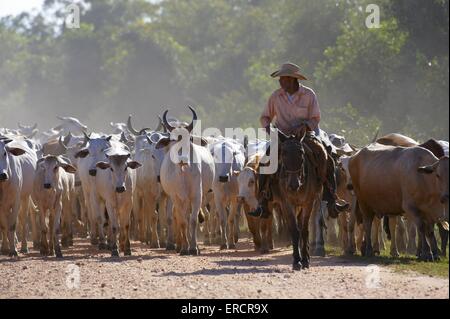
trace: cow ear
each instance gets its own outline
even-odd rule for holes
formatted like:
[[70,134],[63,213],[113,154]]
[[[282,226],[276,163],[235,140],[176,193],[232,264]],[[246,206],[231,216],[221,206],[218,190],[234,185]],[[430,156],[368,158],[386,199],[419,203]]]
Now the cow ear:
[[111,140],[113,136],[111,135],[107,137],[106,140],[106,141],[110,141]]
[[89,150],[87,149],[83,149],[81,150],[75,154],[75,158],[84,158],[89,154]]
[[163,138],[159,140],[156,145],[155,148],[158,149],[166,147],[170,142],[170,138]]
[[233,175],[238,176],[239,176],[240,172],[241,171],[233,171]]
[[76,168],[73,166],[69,164],[63,163],[59,164],[59,166],[63,168],[67,173],[71,173],[72,174],[76,173]]
[[19,156],[24,154],[26,151],[22,149],[13,147],[12,148],[8,148],[8,152],[15,156]]
[[418,172],[421,173],[426,174],[430,174],[434,172],[434,170],[432,166],[432,165],[428,166],[423,166],[418,168]]
[[139,162],[135,161],[130,161],[128,162],[127,163],[127,167],[131,168],[132,169],[136,169],[142,166]]
[[110,166],[110,164],[106,162],[98,162],[96,163],[96,167],[97,167],[103,170],[109,168]]

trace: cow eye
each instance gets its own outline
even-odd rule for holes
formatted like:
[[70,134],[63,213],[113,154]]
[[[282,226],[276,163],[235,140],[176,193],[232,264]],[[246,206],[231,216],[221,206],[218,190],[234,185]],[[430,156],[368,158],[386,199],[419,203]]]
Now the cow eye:
[[53,168],[55,169],[53,169],[55,173],[58,169],[57,165],[56,167]]
[[109,170],[114,171],[112,167],[109,168],[111,169]]
[[4,153],[4,156],[6,156],[6,150]]
[[124,171],[127,171],[128,167],[126,165]]
[[436,174],[436,176],[439,180],[440,179],[440,175],[438,174]]

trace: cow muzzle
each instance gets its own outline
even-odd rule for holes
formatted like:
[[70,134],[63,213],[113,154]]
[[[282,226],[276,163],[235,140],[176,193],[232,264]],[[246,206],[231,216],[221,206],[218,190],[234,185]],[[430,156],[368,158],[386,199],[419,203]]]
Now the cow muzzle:
[[231,181],[230,180],[230,176],[228,175],[224,175],[226,176],[219,176],[219,182],[224,183]]
[[50,183],[46,183],[43,185],[45,189],[51,189],[51,184]]
[[7,173],[1,173],[0,176],[0,182],[3,181],[5,181],[9,179],[9,177]]
[[124,193],[126,191],[126,187],[124,186],[118,186],[120,187],[116,187],[116,192],[119,193]]
[[95,177],[97,173],[97,170],[95,169],[90,169],[89,171],[89,175]]

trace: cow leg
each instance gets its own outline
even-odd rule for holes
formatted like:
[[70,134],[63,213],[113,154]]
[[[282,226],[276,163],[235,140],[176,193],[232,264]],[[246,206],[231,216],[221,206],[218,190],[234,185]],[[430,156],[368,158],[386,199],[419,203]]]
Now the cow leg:
[[[337,246],[338,246],[339,242],[338,237],[336,230],[336,226],[337,220],[328,216],[325,219],[324,217],[324,222],[326,226],[327,237],[327,241],[330,245]],[[343,213],[342,213],[338,215],[345,214]]]
[[189,226],[190,233],[189,250],[189,254],[192,255],[198,255],[201,253],[200,252],[197,241],[198,222],[198,218],[201,207],[201,202],[202,196],[196,196],[192,201],[191,207],[192,211],[190,215]]
[[412,220],[408,219],[406,221],[407,226],[408,238],[407,249],[407,253],[411,255],[416,255],[417,253],[416,235],[417,235],[416,225]]
[[98,234],[98,249],[101,250],[105,250],[108,248],[106,242],[106,240],[104,232],[104,226],[106,221],[104,216],[105,212],[105,204],[102,200],[101,202],[100,199],[96,198],[94,194],[93,194],[89,197],[91,197],[91,201],[92,213],[95,217],[94,229],[96,230],[95,234]]
[[60,240],[61,236],[61,225],[62,205],[61,200],[59,200],[56,205],[53,222],[53,228],[51,234],[53,241],[54,248],[56,257],[58,258],[62,258],[63,256],[61,250]]
[[73,245],[72,223],[72,214],[71,207],[70,203],[68,199],[64,198],[63,200],[62,217],[62,225],[61,229],[62,235],[61,244],[63,248],[67,248],[68,247],[72,244]]
[[300,259],[299,242],[300,234],[295,214],[295,211],[289,203],[283,201],[281,204],[283,213],[286,217],[290,234],[291,234],[291,239],[293,250],[293,270],[301,270],[302,266]]
[[397,239],[396,237],[397,233],[396,229],[397,225],[397,217],[391,216],[389,219],[389,224],[391,240],[390,255],[393,257],[398,257],[400,256],[398,251],[397,244]]
[[10,257],[14,257],[18,256],[15,239],[16,235],[16,228],[18,219],[20,202],[19,200],[16,200],[9,215],[7,215],[7,219],[8,235],[7,235],[9,243],[9,255]]
[[374,256],[374,250],[372,246],[372,226],[374,219],[374,215],[372,211],[371,211],[366,207],[359,203],[359,205],[363,215],[364,239],[364,242],[363,242],[361,251],[363,256],[370,257]]
[[397,243],[398,251],[403,254],[406,253],[406,228],[405,223],[402,217],[397,217]]
[[171,199],[167,197],[166,198],[166,214],[167,220],[166,225],[167,223],[167,237],[166,250],[170,251],[171,250],[175,250],[175,244],[174,233],[175,227],[174,218],[173,203]]
[[98,233],[97,216],[96,218],[97,211],[95,211],[92,202],[92,201],[96,199],[91,199],[91,197],[90,193],[84,190],[83,191],[84,197],[86,209],[87,209],[87,215],[89,219],[89,229],[90,241],[91,245],[98,245]]
[[48,229],[47,225],[46,224],[45,218],[47,211],[48,210],[43,207],[39,207],[39,215],[40,223],[41,235],[40,250],[40,254],[43,256],[48,256],[49,254],[49,244],[47,239]]
[[237,209],[236,204],[233,200],[231,201],[230,202],[229,211],[227,223],[227,241],[228,249],[236,249],[235,242],[237,242],[237,239],[235,231],[236,219]]
[[130,202],[130,205],[126,205],[121,209],[119,213],[120,223],[120,244],[121,248],[124,253],[125,256],[131,256],[130,233],[129,234],[130,228],[131,214],[132,206]]
[[314,235],[312,252],[313,256],[325,256],[325,252],[324,233],[325,225],[324,214],[325,204],[321,200],[317,200],[313,206],[312,210],[313,213],[309,215],[315,214],[314,225]]
[[24,198],[26,199],[21,199],[21,202],[19,210],[19,219],[21,235],[21,247],[20,252],[25,254],[28,253],[27,236],[28,238],[28,223],[29,201],[29,197]]
[[177,214],[176,221],[177,219],[178,236],[177,249],[179,249],[180,255],[189,255],[189,244],[188,235],[189,237],[188,231],[189,231],[188,227],[189,223],[188,218],[189,218],[188,211],[192,209],[191,205],[187,203],[183,203],[180,205],[176,205],[178,206],[177,210]]
[[440,222],[438,225],[439,233],[441,240],[441,248],[440,255],[446,257],[447,243],[448,243],[449,231],[444,229]]
[[8,237],[8,222],[6,213],[0,211],[0,224],[2,235],[1,255],[8,255],[9,251],[9,247],[8,242],[9,244]]
[[138,193],[135,200],[134,201],[134,211],[136,212],[137,218],[138,232],[139,230],[138,237],[140,242],[142,243],[146,243],[147,221],[145,214],[144,203],[143,204],[144,199],[140,191],[138,189],[137,191]]
[[[380,230],[382,230],[381,223],[381,219],[377,217],[373,218],[371,238],[373,247],[373,254],[376,255],[380,255],[380,242],[381,238],[380,234]],[[370,236],[365,236],[365,238],[371,236],[369,235]]]
[[271,221],[273,217],[272,218],[272,214],[270,218],[264,219],[260,221],[261,246],[260,251],[263,255],[269,253],[270,248],[269,247],[269,239],[268,237],[269,227],[271,227]]
[[109,202],[111,201],[107,201],[106,204],[106,208],[108,212],[109,220],[110,234],[108,239],[109,247],[111,251],[111,256],[114,257],[118,257],[119,255],[117,241],[118,234],[119,230],[118,217],[118,209]]
[[158,208],[158,220],[160,233],[159,234],[160,246],[162,247],[166,247],[167,245],[167,235],[168,230],[167,221],[167,197],[162,195],[159,197]]
[[[241,211],[239,206],[238,206],[236,202],[234,205],[235,205],[236,212],[234,220],[234,244],[237,244],[238,242],[240,231],[240,223]],[[232,204],[233,206],[233,202],[232,200]]]
[[349,246],[349,228],[348,213],[341,213],[338,218],[339,236],[339,241],[341,248],[345,255],[347,253],[347,249]]
[[148,198],[144,198],[144,210],[148,215],[150,230],[150,248],[160,248],[159,238],[158,233],[158,215],[156,209],[156,199],[154,198],[146,197]]
[[218,212],[220,232],[221,242],[220,249],[226,249],[228,248],[227,243],[228,243],[227,232],[227,212],[225,208],[225,203],[224,199],[219,197],[221,195],[217,194],[218,195],[214,194],[215,198],[217,212]]
[[36,214],[40,214],[39,213],[33,202],[32,203],[30,198],[30,208],[29,214],[30,218],[32,235],[33,243],[33,249],[35,250],[39,250],[40,248],[40,236],[41,230],[40,232],[40,227],[38,227],[38,222],[39,216]]

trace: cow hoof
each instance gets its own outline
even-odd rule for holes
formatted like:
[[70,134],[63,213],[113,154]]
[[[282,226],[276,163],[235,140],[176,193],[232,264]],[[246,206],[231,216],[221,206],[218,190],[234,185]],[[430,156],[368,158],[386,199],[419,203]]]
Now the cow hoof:
[[346,256],[353,256],[355,253],[355,251],[353,250],[345,250],[344,253]]
[[117,249],[113,249],[111,252],[111,257],[119,257],[119,253]]
[[293,270],[296,271],[300,271],[302,268],[302,266],[300,262],[296,263],[294,263],[293,266]]
[[166,251],[174,251],[176,249],[174,244],[167,244],[166,249]]
[[197,256],[200,255],[200,252],[198,248],[193,248],[195,249],[190,249],[189,251],[189,255]]
[[302,263],[302,269],[309,269],[309,262],[305,262],[307,261],[303,262]]
[[56,251],[56,255],[55,253],[56,257],[57,258],[63,258],[62,252],[60,251]]
[[233,243],[232,243],[228,245],[228,249],[236,249],[236,245]]
[[190,254],[189,251],[189,250],[184,249],[180,251],[180,256],[186,256]]
[[400,257],[400,254],[397,252],[391,252],[390,256],[391,254],[391,257],[397,258]]
[[90,242],[92,246],[93,245],[95,246],[99,245],[99,240],[96,238],[91,238]]
[[223,250],[228,249],[228,246],[225,244],[221,244],[220,249]]
[[108,245],[105,243],[99,243],[98,248],[100,250],[108,250]]
[[266,249],[261,249],[260,252],[262,254],[268,254],[269,253],[269,249],[265,248]]
[[29,252],[29,251],[27,247],[23,247],[20,249],[20,253],[24,254],[28,254]]
[[48,248],[41,247],[40,250],[40,255],[43,256],[48,256],[49,253]]
[[39,251],[41,246],[39,242],[33,242],[33,250]]
[[131,251],[132,250],[128,249],[124,251],[124,255],[127,256],[131,256]]

